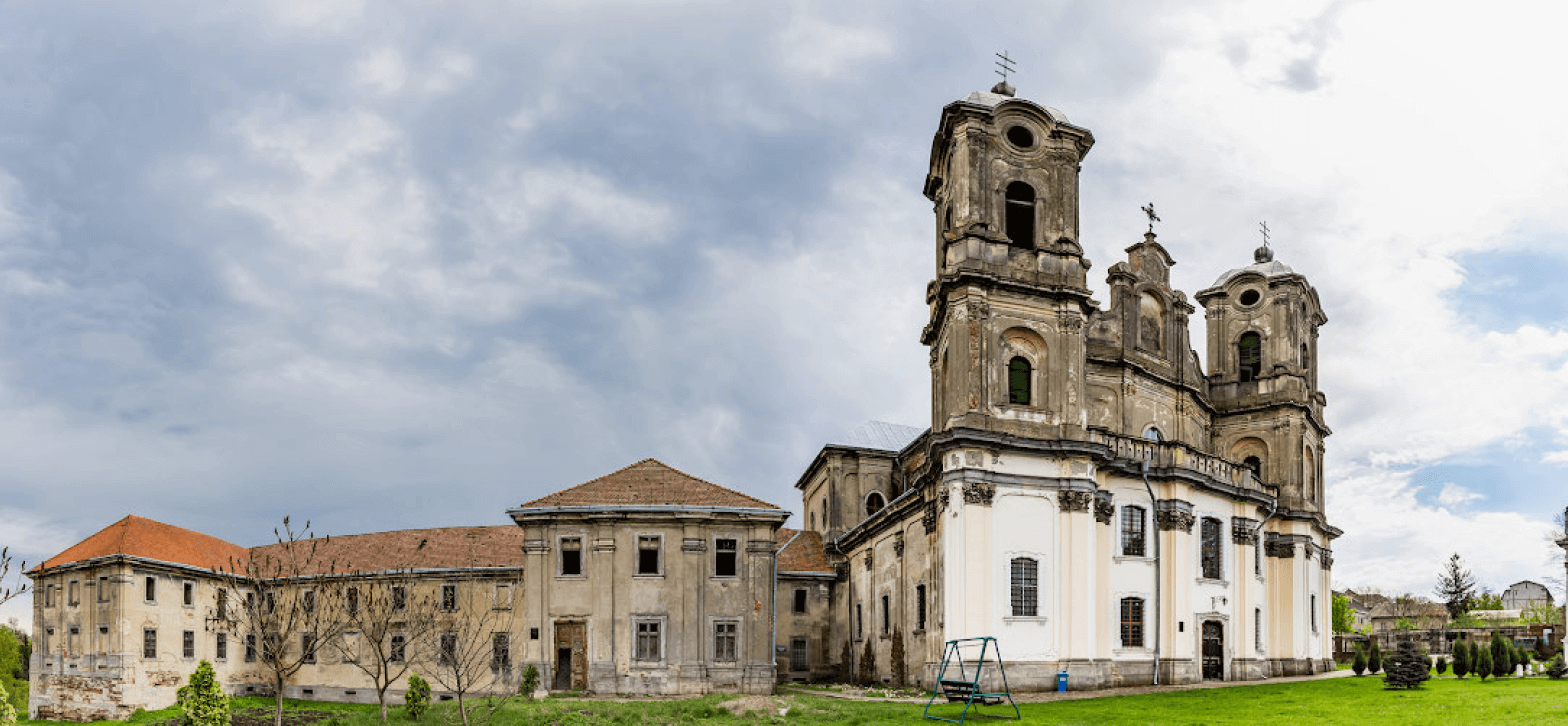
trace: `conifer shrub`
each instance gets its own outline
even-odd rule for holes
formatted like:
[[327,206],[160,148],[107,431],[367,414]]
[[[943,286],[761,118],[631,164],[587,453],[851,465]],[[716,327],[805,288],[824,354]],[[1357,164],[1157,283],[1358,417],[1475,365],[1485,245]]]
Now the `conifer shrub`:
[[1455,676],[1462,679],[1472,671],[1471,664],[1471,650],[1467,640],[1459,640],[1454,642],[1453,653],[1453,671]]
[[1443,675],[1448,671],[1449,663],[1445,656],[1439,656],[1436,662],[1435,667],[1436,673],[1439,675]]
[[839,680],[844,683],[853,683],[853,674],[851,669],[852,657],[851,642],[846,638],[842,647],[839,669]]
[[408,680],[408,685],[405,695],[405,710],[412,719],[419,720],[430,708],[431,690],[428,681],[416,673],[410,673]]
[[1368,671],[1375,675],[1383,669],[1381,651],[1376,638],[1371,639],[1370,651],[1368,657]]
[[1503,677],[1512,673],[1513,669],[1512,659],[1513,653],[1513,648],[1498,631],[1493,631],[1490,647],[1492,667],[1491,672],[1494,677]]
[[1553,657],[1546,667],[1546,673],[1548,677],[1554,680],[1559,680],[1568,675],[1568,661],[1566,663],[1563,655],[1560,653]]
[[1475,643],[1473,665],[1474,671],[1484,682],[1492,673],[1493,665],[1490,648]]
[[1367,657],[1364,649],[1357,644],[1351,668],[1356,676],[1363,676],[1367,668]]
[[1390,660],[1384,677],[1385,689],[1418,689],[1424,681],[1430,678],[1428,671],[1429,663],[1412,640],[1401,640]]
[[868,637],[865,641],[865,648],[859,666],[857,674],[857,680],[860,685],[869,686],[876,685],[877,681],[876,677],[877,669],[875,654],[873,646],[873,639]]
[[905,685],[907,664],[905,646],[900,629],[895,629],[892,635],[890,662],[892,673],[891,685],[901,687]]
[[214,670],[209,661],[202,660],[186,685],[177,689],[177,703],[189,726],[228,726],[231,722],[230,702],[228,697],[217,682]]

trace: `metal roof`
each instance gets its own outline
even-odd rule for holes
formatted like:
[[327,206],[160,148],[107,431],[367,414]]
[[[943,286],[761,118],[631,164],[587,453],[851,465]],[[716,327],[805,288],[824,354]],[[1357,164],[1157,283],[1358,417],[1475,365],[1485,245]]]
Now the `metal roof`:
[[897,452],[901,450],[924,433],[925,429],[872,420],[865,423],[828,442],[832,445]]

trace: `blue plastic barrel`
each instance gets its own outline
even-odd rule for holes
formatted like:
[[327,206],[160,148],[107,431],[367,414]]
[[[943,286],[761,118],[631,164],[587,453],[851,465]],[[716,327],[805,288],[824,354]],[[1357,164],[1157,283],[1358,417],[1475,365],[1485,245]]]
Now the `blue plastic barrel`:
[[1057,676],[1057,688],[1058,692],[1063,692],[1067,691],[1068,679],[1068,674],[1066,670],[1060,670]]

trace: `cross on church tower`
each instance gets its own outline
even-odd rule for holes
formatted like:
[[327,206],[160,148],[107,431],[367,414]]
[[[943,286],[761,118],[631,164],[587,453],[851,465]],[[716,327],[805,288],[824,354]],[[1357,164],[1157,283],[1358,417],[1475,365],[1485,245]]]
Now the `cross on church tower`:
[[1260,263],[1272,261],[1273,255],[1269,245],[1270,235],[1270,230],[1266,221],[1260,222],[1259,228],[1263,238],[1263,245],[1255,251],[1255,261]]
[[1014,67],[1015,61],[1008,56],[1005,50],[995,56],[1000,60],[994,62],[998,69],[994,72],[1001,76],[1001,81],[993,87],[992,92],[1000,95],[1013,96],[1016,90],[1008,81],[1008,74],[1017,71]]
[[1156,213],[1152,201],[1140,209],[1148,216],[1149,224],[1148,232],[1153,233],[1153,225],[1155,222],[1162,221]]

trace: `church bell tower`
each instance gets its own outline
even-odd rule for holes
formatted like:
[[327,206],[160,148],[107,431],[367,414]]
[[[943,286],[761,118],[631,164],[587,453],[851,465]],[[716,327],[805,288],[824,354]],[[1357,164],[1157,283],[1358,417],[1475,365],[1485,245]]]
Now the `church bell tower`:
[[959,427],[1052,438],[1083,427],[1084,322],[1094,306],[1085,278],[1090,265],[1079,243],[1079,168],[1094,140],[1089,130],[1070,124],[1061,112],[1017,97],[1005,81],[988,92],[976,92],[945,107],[933,143],[924,193],[934,204],[936,274],[926,293],[931,315],[921,340],[931,348],[933,433]]

